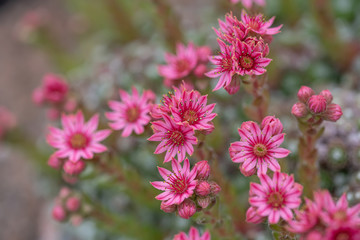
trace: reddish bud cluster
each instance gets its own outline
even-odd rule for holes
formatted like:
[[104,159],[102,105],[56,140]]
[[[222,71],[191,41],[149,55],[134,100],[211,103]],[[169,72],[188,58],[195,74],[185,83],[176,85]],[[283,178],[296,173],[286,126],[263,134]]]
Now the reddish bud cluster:
[[299,119],[306,121],[311,124],[319,124],[323,120],[331,121],[335,122],[340,119],[342,115],[342,111],[340,106],[336,104],[332,103],[333,97],[329,90],[325,90],[321,91],[318,95],[315,95],[315,92],[310,88],[306,86],[302,86],[298,92],[298,96],[299,102],[295,103],[292,108],[292,114]]
[[53,207],[52,214],[53,218],[58,221],[62,222],[68,220],[75,226],[76,226],[80,225],[83,219],[83,216],[87,214],[86,213],[85,209],[83,206],[80,196],[76,193],[70,190],[69,188],[63,187],[60,191],[56,199],[55,200],[55,206]]

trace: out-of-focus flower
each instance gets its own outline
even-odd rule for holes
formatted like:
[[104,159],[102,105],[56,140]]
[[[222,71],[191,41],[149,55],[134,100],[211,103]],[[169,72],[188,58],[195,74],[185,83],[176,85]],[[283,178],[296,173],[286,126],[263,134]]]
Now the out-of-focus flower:
[[301,239],[316,239],[311,237],[315,235],[320,239],[358,239],[360,236],[360,204],[350,207],[348,206],[348,202],[344,193],[336,203],[335,203],[327,189],[323,191],[314,192],[314,200],[305,199],[306,202],[304,210],[296,211],[296,218],[288,223],[287,229],[291,232],[300,234]]
[[5,134],[5,133],[15,127],[17,122],[15,116],[6,108],[2,106],[0,106],[0,140]]
[[165,59],[168,65],[162,65],[158,66],[158,71],[161,76],[164,77],[164,84],[168,87],[175,85],[180,81],[184,79],[187,83],[189,77],[194,76],[201,78],[206,71],[206,65],[209,57],[211,53],[211,49],[207,46],[203,46],[197,47],[193,43],[189,43],[187,47],[179,42],[176,47],[176,55],[168,53],[165,54]]
[[260,217],[267,217],[270,224],[278,223],[281,218],[287,221],[291,220],[293,218],[293,214],[291,210],[299,207],[301,202],[302,186],[299,184],[294,182],[293,176],[289,176],[285,173],[275,172],[272,179],[264,173],[259,176],[261,184],[250,182],[249,201],[252,207],[247,211],[251,211],[247,215],[247,221],[259,222],[258,218],[254,216],[254,210]]
[[207,231],[202,235],[200,235],[197,229],[193,227],[191,227],[189,233],[190,234],[187,234],[183,232],[179,233],[180,234],[175,235],[173,240],[211,240],[211,236],[209,232]]
[[258,175],[267,173],[267,168],[275,172],[280,170],[280,166],[276,159],[286,157],[290,152],[289,150],[279,147],[284,139],[284,133],[273,135],[274,130],[271,127],[275,127],[270,124],[265,125],[261,130],[257,123],[249,121],[244,123],[238,131],[241,139],[237,142],[232,143],[229,149],[230,155],[233,162],[241,163],[243,172],[252,172],[256,167]]
[[34,102],[38,104],[47,103],[51,103],[56,104],[62,102],[64,102],[67,96],[68,92],[68,85],[65,80],[61,77],[52,73],[48,73],[43,77],[43,81],[42,86],[34,90],[33,94],[33,98]]
[[244,7],[248,9],[252,8],[253,2],[260,6],[264,7],[266,4],[265,0],[230,0],[231,2],[231,3],[235,4],[239,2],[241,2]]
[[126,92],[120,89],[119,92],[122,102],[114,101],[109,101],[108,103],[113,112],[107,112],[106,117],[112,122],[108,124],[112,129],[117,130],[123,129],[122,136],[127,138],[134,130],[136,134],[140,134],[144,132],[144,126],[150,122],[150,118],[149,114],[151,106],[149,102],[154,96],[149,92],[144,92],[140,97],[138,92],[134,86],[132,89],[132,95],[130,95]]
[[193,128],[186,124],[180,125],[175,122],[172,118],[164,114],[163,116],[164,121],[156,121],[152,122],[152,127],[155,133],[147,140],[152,141],[160,141],[160,143],[156,149],[154,153],[158,154],[162,153],[166,151],[164,162],[168,162],[177,154],[178,161],[181,162],[185,159],[186,152],[191,156],[194,150],[193,145],[197,144],[197,139],[194,135],[194,131]]
[[70,175],[78,175],[84,170],[86,166],[85,162],[79,159],[75,162],[71,161],[72,160],[67,160],[64,165],[63,168],[66,173]]
[[195,189],[197,182],[195,179],[197,171],[194,167],[190,172],[190,164],[188,159],[185,160],[182,168],[180,163],[173,158],[172,161],[172,172],[164,168],[158,167],[159,173],[163,177],[164,181],[156,181],[151,183],[154,187],[164,192],[155,197],[157,199],[163,201],[167,205],[179,204],[192,195]]
[[99,118],[98,114],[94,115],[86,124],[84,121],[84,117],[82,112],[78,111],[76,115],[62,115],[62,122],[63,130],[54,127],[50,127],[50,131],[47,137],[48,143],[53,147],[58,149],[55,153],[57,157],[62,158],[69,158],[70,161],[75,162],[80,160],[81,158],[86,159],[92,159],[94,154],[103,152],[107,150],[105,146],[99,143],[101,141],[108,137],[112,130],[104,130],[96,131],[98,126]]
[[80,195],[77,193],[69,189],[64,187],[60,191],[56,199],[55,200],[56,203],[52,211],[53,218],[58,221],[62,222],[68,219],[75,226],[76,226],[80,225],[82,221],[84,216],[88,213],[83,208],[82,200]]

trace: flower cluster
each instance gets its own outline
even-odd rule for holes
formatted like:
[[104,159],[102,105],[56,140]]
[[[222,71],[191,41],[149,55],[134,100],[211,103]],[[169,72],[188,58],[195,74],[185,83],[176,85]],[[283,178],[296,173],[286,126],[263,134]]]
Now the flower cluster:
[[7,108],[0,106],[0,139],[11,129],[15,127],[17,123],[16,118]]
[[165,95],[162,101],[162,105],[153,107],[152,116],[155,118],[162,118],[162,120],[152,122],[152,126],[154,133],[148,140],[151,141],[160,141],[160,143],[156,149],[154,154],[159,154],[166,151],[164,162],[168,162],[176,155],[179,162],[184,160],[186,153],[192,155],[194,150],[193,145],[197,144],[197,139],[195,136],[195,131],[200,131],[206,134],[212,131],[214,127],[211,122],[217,114],[212,112],[216,104],[211,104],[207,105],[207,95],[201,95],[197,90],[187,90],[184,85],[179,89],[174,86],[174,94]]
[[284,140],[283,127],[279,119],[272,116],[268,116],[263,119],[260,127],[257,123],[250,121],[244,122],[238,130],[240,137],[240,141],[232,143],[229,149],[230,156],[233,162],[240,163],[240,171],[246,176],[250,176],[256,173],[259,175],[266,174],[268,168],[274,172],[280,171],[280,166],[276,159],[286,157],[290,152],[289,150],[279,147]]
[[149,115],[152,103],[155,99],[155,94],[151,90],[147,90],[140,96],[135,86],[132,89],[132,95],[130,95],[122,89],[119,90],[119,94],[122,101],[121,102],[115,101],[109,101],[107,105],[114,111],[106,113],[106,117],[112,122],[108,124],[112,129],[117,130],[123,130],[122,135],[124,137],[128,137],[133,131],[137,134],[142,134],[144,131],[144,127],[149,123],[151,119]]
[[[95,153],[101,153],[107,150],[107,147],[99,143],[101,141],[108,137],[112,130],[105,129],[105,130],[96,131],[99,121],[99,115],[94,115],[88,122],[84,122],[83,112],[79,111],[74,115],[63,115],[61,118],[63,129],[52,127],[50,127],[50,131],[47,137],[48,143],[58,150],[49,158],[48,164],[52,167],[58,169],[62,167],[66,174],[73,176],[80,174],[85,169],[85,163],[83,160],[93,158]],[[65,175],[65,180],[67,179]]]
[[268,217],[269,224],[279,223],[280,217],[286,221],[292,220],[293,216],[291,209],[298,208],[301,202],[302,186],[294,181],[294,176],[290,176],[285,173],[275,172],[272,179],[268,175],[262,174],[259,176],[261,184],[251,182],[250,185],[249,198],[249,202],[251,206],[246,213],[246,221],[256,223],[262,222],[264,217]]
[[299,102],[293,105],[291,113],[300,120],[312,125],[318,125],[324,120],[336,122],[343,115],[342,110],[340,106],[336,104],[332,103],[333,97],[329,90],[322,90],[317,96],[311,87],[303,86],[298,90],[298,96]]
[[58,221],[61,222],[68,220],[73,224],[71,225],[77,226],[81,224],[83,220],[83,216],[87,214],[90,209],[85,209],[87,208],[82,202],[80,195],[70,190],[69,188],[63,187],[60,191],[55,201],[55,206],[53,207],[52,214],[53,218]]
[[301,239],[312,239],[316,240],[325,239],[346,239],[351,240],[360,239],[360,203],[350,208],[344,193],[337,202],[334,202],[329,192],[326,190],[324,191],[319,191],[314,193],[314,200],[305,199],[306,204],[303,210],[296,211],[296,218],[288,223],[288,231],[295,233],[300,234]]
[[154,187],[164,192],[155,197],[162,202],[160,207],[164,212],[171,213],[176,211],[180,217],[187,219],[194,215],[198,211],[207,208],[216,201],[216,195],[220,192],[221,188],[214,182],[208,181],[210,170],[209,164],[205,160],[198,162],[190,171],[190,164],[188,159],[185,159],[182,167],[179,162],[173,158],[172,161],[172,172],[162,167],[158,167],[159,173],[165,181],[155,181],[151,183]]
[[197,229],[193,227],[191,227],[189,233],[189,234],[182,232],[174,236],[173,240],[211,240],[211,237],[209,232],[207,230],[201,237]]
[[32,96],[33,102],[39,105],[45,105],[49,107],[48,114],[48,118],[54,120],[60,118],[60,113],[64,111],[69,112],[73,111],[76,107],[77,103],[74,99],[69,97],[69,87],[67,82],[61,77],[54,74],[50,73],[43,76],[43,82],[41,86],[35,89]]
[[168,53],[165,54],[166,65],[161,65],[158,67],[158,71],[161,76],[164,77],[164,85],[170,88],[174,85],[179,85],[184,78],[187,83],[191,83],[192,78],[202,78],[207,70],[206,64],[208,63],[208,59],[211,53],[211,49],[207,46],[196,47],[193,43],[189,43],[187,47],[179,42],[176,47],[176,55]]
[[277,34],[282,26],[270,28],[274,20],[274,16],[269,21],[265,21],[263,15],[249,16],[244,10],[241,15],[241,21],[231,14],[227,14],[225,18],[225,22],[219,20],[220,30],[214,29],[214,30],[218,36],[218,42],[220,49],[219,55],[210,57],[210,60],[216,67],[212,70],[206,73],[206,77],[215,78],[220,77],[218,82],[213,91],[219,90],[221,88],[225,88],[229,94],[233,94],[238,91],[240,83],[239,76],[252,75],[261,75],[266,72],[265,68],[272,60],[266,57],[269,52],[268,42],[271,42],[271,35]]

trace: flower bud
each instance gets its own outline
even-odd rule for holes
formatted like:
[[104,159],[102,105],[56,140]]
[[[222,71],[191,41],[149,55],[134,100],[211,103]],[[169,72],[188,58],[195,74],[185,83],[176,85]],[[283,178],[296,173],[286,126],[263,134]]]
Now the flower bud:
[[209,196],[205,197],[199,197],[195,200],[197,200],[197,204],[204,209],[205,208],[206,208],[210,205],[211,201],[211,197]]
[[66,187],[62,187],[59,193],[60,198],[64,198],[68,197],[71,191],[70,189]]
[[238,75],[234,75],[232,78],[232,79],[229,85],[225,86],[224,89],[231,95],[232,95],[238,92],[240,88],[240,77]]
[[210,184],[206,181],[199,181],[195,189],[196,194],[203,197],[209,195],[211,190]]
[[302,102],[306,104],[310,97],[316,93],[311,89],[312,88],[306,86],[302,86],[299,90],[297,96],[298,94],[298,99]]
[[328,90],[325,90],[321,91],[319,95],[322,95],[326,100],[327,104],[330,104],[332,102],[333,98],[333,97],[330,91]]
[[80,200],[76,197],[69,197],[71,198],[67,199],[66,203],[66,207],[69,211],[74,212],[78,210],[80,206]]
[[49,166],[55,169],[59,169],[60,168],[62,164],[62,160],[59,159],[56,155],[57,154],[52,154],[49,158],[49,159],[47,163]]
[[252,223],[256,223],[254,224],[260,223],[264,220],[263,219],[259,214],[257,214],[256,210],[252,207],[251,207],[247,210],[246,215],[246,221]]
[[175,211],[177,206],[173,204],[174,205],[168,205],[164,204],[164,201],[162,201],[161,204],[160,209],[165,212],[167,213],[171,213]]
[[195,164],[195,169],[196,167],[197,174],[196,178],[199,179],[208,179],[208,178],[210,174],[210,166],[206,160],[202,160]]
[[82,223],[83,219],[84,218],[80,215],[77,214],[73,215],[70,217],[70,221],[73,226],[78,226]]
[[196,213],[196,205],[193,201],[189,199],[185,199],[178,207],[178,213],[181,218],[188,219]]
[[274,117],[275,116],[266,116],[263,120],[261,124],[261,129],[263,129],[266,125],[270,125],[271,128],[273,133],[272,134],[272,135],[276,135],[282,133],[283,129],[283,126],[279,119]]
[[84,170],[85,166],[85,165],[84,161],[80,160],[76,162],[75,163],[69,160],[67,160],[64,165],[64,167],[63,167],[65,172],[71,175],[78,175]]
[[248,171],[245,171],[243,167],[242,166],[241,164],[239,168],[240,170],[240,171],[244,176],[248,177],[254,175],[256,173],[256,169],[255,167]]
[[338,120],[339,120],[343,113],[342,114],[342,110],[340,106],[336,104],[329,104],[325,113],[324,112],[324,116],[325,120],[336,122]]
[[301,102],[298,102],[294,104],[292,108],[291,112],[295,117],[300,118],[304,117],[306,116],[308,112],[307,108],[305,104]]
[[66,213],[63,207],[59,205],[57,205],[53,208],[52,213],[52,215],[55,220],[60,221],[64,221],[66,217]]
[[308,101],[308,106],[311,112],[317,114],[323,113],[326,109],[327,105],[327,101],[324,96],[320,95],[312,95]]
[[221,191],[221,187],[215,182],[210,182],[211,192],[212,195],[216,195]]

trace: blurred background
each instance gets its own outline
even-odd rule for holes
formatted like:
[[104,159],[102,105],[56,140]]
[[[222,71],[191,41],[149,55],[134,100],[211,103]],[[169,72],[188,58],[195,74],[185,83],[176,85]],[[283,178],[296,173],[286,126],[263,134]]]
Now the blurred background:
[[[178,41],[186,44],[191,41],[198,45],[210,45],[215,55],[218,48],[212,27],[218,28],[217,18],[224,19],[224,15],[231,10],[239,17],[242,9],[241,4],[232,5],[229,0],[151,0],[103,0],[0,0],[0,105],[10,110],[16,118],[16,130],[0,142],[0,239],[23,240],[35,240],[114,239],[99,230],[89,221],[76,228],[68,224],[60,224],[51,219],[53,200],[62,184],[60,176],[47,168],[46,161],[52,150],[45,143],[47,128],[52,121],[48,119],[48,110],[37,106],[31,101],[33,90],[40,85],[44,74],[52,72],[65,76],[72,85],[73,91],[82,102],[82,106],[93,111],[106,111],[106,100],[113,96],[114,85],[129,89],[133,84],[149,88],[162,85],[162,80],[157,71],[157,65],[163,64],[165,51],[174,53],[174,46]],[[270,56],[273,60],[268,69],[271,97],[270,114],[275,114],[283,121],[288,139],[285,144],[294,153],[289,160],[288,169],[293,171],[296,159],[297,131],[295,127],[296,121],[290,114],[291,107],[296,101],[296,93],[301,85],[308,85],[318,91],[328,89],[334,94],[334,101],[343,108],[344,116],[338,124],[329,123],[319,146],[323,185],[337,195],[347,190],[349,200],[354,203],[360,201],[360,133],[360,0],[268,0],[265,9],[256,8],[254,12],[264,12],[267,19],[276,15],[275,26],[283,24],[282,32],[275,36],[270,48]],[[223,158],[223,170],[229,172],[229,177],[235,179],[238,193],[247,191],[248,180],[242,179],[227,155],[228,144],[237,139],[236,130],[246,118],[243,112],[235,104],[238,100],[247,101],[241,92],[234,96],[229,96],[224,92],[218,92],[209,97],[212,102],[219,102],[217,109],[219,124],[226,125],[223,135],[212,145]],[[153,157],[147,165],[148,170],[155,169],[156,161]],[[180,228],[185,228],[186,222],[172,218]],[[152,89],[159,94],[167,93],[166,87]],[[126,205],[122,198],[116,206]],[[209,85],[214,86],[216,80],[209,80]],[[124,149],[132,146],[130,142],[125,143]],[[153,173],[152,180],[158,178],[157,173]],[[170,232],[170,226],[161,225]],[[26,139],[20,145],[18,139]]]

